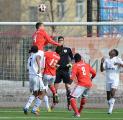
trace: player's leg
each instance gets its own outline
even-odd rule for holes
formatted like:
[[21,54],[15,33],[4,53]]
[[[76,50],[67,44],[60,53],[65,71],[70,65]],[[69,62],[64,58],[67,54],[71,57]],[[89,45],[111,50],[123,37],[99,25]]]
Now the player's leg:
[[106,89],[107,97],[107,101],[108,107],[110,105],[109,102],[109,101],[111,97],[111,91],[110,93],[111,89],[111,83],[106,83]]
[[71,91],[70,88],[70,84],[65,84],[66,91],[67,101],[67,107],[70,112],[71,110],[70,99],[70,95]]
[[51,112],[51,108],[50,108],[48,95],[46,94],[43,99],[44,99],[45,104],[48,112]]
[[110,92],[111,92],[111,97],[109,101],[109,109],[108,113],[111,114],[112,113],[115,101],[115,95],[116,89],[114,88],[112,88]]
[[23,109],[25,115],[26,113],[27,115],[29,108],[34,100],[35,98],[35,96],[33,94],[29,96],[28,100],[25,105]]
[[115,101],[115,93],[117,89],[119,82],[120,81],[115,80],[117,81],[112,82],[111,87],[110,94],[111,92],[111,98],[109,100],[109,109],[108,113],[111,114],[112,113]]
[[44,80],[47,81],[48,86],[51,91],[53,95],[53,96],[57,96],[57,93],[54,85],[55,79],[57,77],[49,75],[44,75]]
[[37,95],[36,100],[34,106],[32,110],[32,114],[33,113],[37,115],[39,115],[39,112],[37,110],[40,108],[41,104],[43,98],[46,93],[45,90],[46,92],[46,86],[45,88],[44,84],[42,80],[42,77],[38,76],[37,76],[35,90],[39,91],[38,92],[38,97]]
[[79,113],[81,113],[83,109],[85,104],[86,104],[87,100],[88,93],[89,89],[85,89],[82,95],[82,97],[80,103]]
[[67,104],[68,110],[71,110],[70,99],[70,92],[71,94],[70,86],[72,82],[72,80],[70,80],[70,78],[69,71],[64,71],[63,74],[63,83],[65,83],[66,93],[67,100]]
[[49,82],[48,84],[50,77],[51,76],[44,74],[43,79],[44,86],[46,87],[46,94],[43,99],[44,101],[48,112],[51,112],[50,105],[49,104],[49,100],[47,92],[48,88],[48,86]]
[[82,95],[85,89],[85,87],[77,86],[73,89],[73,90],[70,95],[70,102],[72,107],[74,111],[76,116],[79,117],[80,115],[79,111],[77,107],[76,99],[74,99],[80,97],[81,93]]
[[[57,90],[58,90],[59,84],[62,80],[61,77],[62,79],[61,73],[62,72],[58,71],[56,73],[55,83],[54,81],[54,86],[56,91],[56,95],[53,94],[53,103],[54,105],[59,102]],[[52,107],[53,109],[53,106]]]
[[107,93],[107,101],[109,107],[109,101],[111,97],[111,91],[106,91]]
[[31,91],[32,95],[30,95],[23,109],[24,113],[27,114],[29,109],[29,108],[36,97],[36,93],[34,92],[35,90],[35,83],[36,85],[35,81],[35,77],[33,78],[34,77],[30,77],[29,81],[30,89],[30,93]]
[[112,112],[110,108],[111,108],[111,103],[110,105],[111,101],[110,103],[111,95],[111,84],[113,83],[106,83],[106,88],[107,94],[107,98],[108,108],[109,106],[108,110],[108,114],[111,114]]
[[59,86],[59,82],[60,84],[62,80],[62,76],[61,71],[56,70],[58,71],[56,71],[56,76],[54,84],[56,91],[57,92]]
[[33,107],[31,112],[36,115],[39,115],[40,110],[39,109],[41,105],[44,93],[44,91],[38,91],[38,96],[37,96]]
[[[55,84],[51,84],[50,86],[49,84],[49,89],[50,89],[54,97],[57,93],[54,85]],[[56,86],[58,86],[57,84]]]
[[58,97],[54,84],[56,77],[57,76],[50,76],[48,80],[48,84],[51,91],[52,91],[53,97],[53,101],[54,103],[58,103],[59,101]]

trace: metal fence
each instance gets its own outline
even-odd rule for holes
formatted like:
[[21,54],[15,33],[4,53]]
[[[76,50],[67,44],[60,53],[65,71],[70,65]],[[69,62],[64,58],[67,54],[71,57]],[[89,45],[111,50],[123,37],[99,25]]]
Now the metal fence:
[[[29,95],[28,82],[27,63],[27,59],[29,55],[28,52],[30,47],[32,43],[32,34],[35,30],[33,25],[1,25],[0,28],[0,106],[5,107],[18,107],[23,106],[23,105],[26,100],[28,95]],[[93,87],[89,94],[89,97],[87,107],[106,107],[105,83],[105,73],[101,73],[99,69],[100,61],[100,59],[104,56],[108,56],[108,54],[109,50],[113,48],[117,48],[119,51],[121,57],[123,57],[123,38],[121,33],[113,34],[114,35],[107,34],[103,36],[99,37],[94,36],[92,37],[87,37],[83,36],[83,29],[88,26],[84,25],[78,26],[69,26],[63,25],[65,26],[57,26],[55,36],[60,35],[66,36],[65,37],[65,45],[70,47],[73,51],[74,54],[74,52],[78,52],[83,56],[85,60],[91,64],[97,72],[97,76],[94,80],[93,83]],[[118,99],[116,102],[116,107],[123,107],[123,75],[121,70],[120,80],[121,79],[118,91],[116,96]],[[58,107],[65,107],[66,105],[66,100],[62,98],[65,97],[65,93],[64,84],[61,84],[61,85],[58,92],[59,92],[60,99],[61,101]],[[48,26],[47,30],[51,35],[52,31],[51,30]],[[49,95],[51,99],[51,94],[49,94]],[[84,33],[86,32],[85,30]]]

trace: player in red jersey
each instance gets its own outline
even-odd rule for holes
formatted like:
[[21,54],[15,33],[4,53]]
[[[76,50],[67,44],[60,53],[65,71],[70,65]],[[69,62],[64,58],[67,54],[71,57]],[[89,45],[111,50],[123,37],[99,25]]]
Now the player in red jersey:
[[55,52],[53,52],[50,48],[49,50],[45,52],[45,66],[44,71],[43,75],[44,73],[43,77],[44,85],[49,87],[51,91],[53,94],[53,102],[54,104],[58,102],[58,98],[55,87],[54,88],[54,83],[56,76],[56,70],[57,64],[60,59],[60,57],[58,53],[59,53],[58,49],[57,48]]
[[57,46],[59,46],[61,45],[53,40],[52,39],[47,33],[45,30],[44,24],[39,22],[35,24],[37,25],[35,26],[37,30],[36,31],[33,35],[33,37],[32,35],[34,42],[33,40],[33,45],[35,45],[39,48],[37,49],[43,51],[45,46],[49,43]]
[[[60,59],[60,57],[58,53],[59,53],[57,49],[56,48],[56,52],[52,51],[52,48],[49,48],[51,49],[47,49],[49,50],[45,52],[45,65],[43,75],[43,82],[46,89],[45,94],[43,98],[44,101],[48,112],[51,112],[50,105],[49,107],[49,102],[47,94],[47,91],[48,87],[49,87],[53,94],[53,98],[55,98],[54,102],[56,103],[58,98],[57,97],[56,91],[54,85],[55,78],[56,74],[56,68],[57,64]],[[40,109],[39,111],[39,106],[41,106],[41,102],[40,101],[36,99],[35,102],[35,104],[32,110],[32,114],[33,113],[37,115],[39,115]]]
[[53,52],[50,48],[49,50],[45,52],[45,59],[46,57],[45,61],[45,65],[44,74],[55,76],[56,76],[56,66],[58,62],[60,59],[59,53],[58,55],[56,50],[56,52]]
[[37,46],[38,47],[38,51],[37,55],[38,53],[41,57],[41,67],[43,70],[44,66],[44,48],[48,43],[58,46],[59,46],[61,45],[53,40],[52,39],[47,33],[45,29],[45,27],[43,23],[39,22],[37,22],[35,26],[36,28],[36,32],[34,33],[32,37],[33,37],[33,45]]
[[[96,76],[96,72],[95,71],[90,65],[86,63],[82,60],[81,59],[81,55],[77,53],[76,53],[74,57],[75,61],[74,65],[73,63],[72,72],[71,79],[74,80],[76,80],[77,84],[75,88],[73,90],[70,95],[71,95],[71,98],[70,99],[71,105],[75,113],[76,118],[77,117],[80,117],[80,112],[82,111],[83,107],[83,106],[86,102],[86,96],[89,89],[91,88],[92,84],[92,79]],[[81,96],[82,95],[81,101],[80,104],[80,108],[78,109],[77,107],[75,98],[77,98]],[[92,74],[91,78],[90,79],[90,74]]]
[[[53,40],[51,38],[47,33],[45,30],[45,28],[43,24],[44,23],[37,22],[35,26],[36,27],[36,31],[33,35],[32,38],[33,36],[33,45],[38,47],[38,52],[36,54],[40,56],[41,60],[40,60],[41,74],[42,76],[42,72],[44,68],[44,58],[45,60],[44,55],[44,51],[43,51],[45,46],[49,43],[54,44],[52,45],[60,46],[60,44],[59,44]],[[31,96],[30,97],[30,98],[33,102],[33,98],[35,97]]]

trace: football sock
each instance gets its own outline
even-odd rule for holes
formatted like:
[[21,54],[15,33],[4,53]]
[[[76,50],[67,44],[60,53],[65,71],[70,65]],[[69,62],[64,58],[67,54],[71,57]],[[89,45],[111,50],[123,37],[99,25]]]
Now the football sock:
[[68,105],[70,105],[70,92],[72,91],[68,90],[66,91],[67,101]]
[[53,95],[57,94],[56,93],[56,90],[53,84],[52,86],[51,84],[50,89]]
[[87,100],[85,99],[87,98],[81,98],[80,106],[79,111],[80,114],[83,109],[83,107]]
[[75,98],[71,98],[70,101],[72,107],[75,113],[75,114],[79,114],[76,102]]
[[113,98],[112,97],[109,101],[110,106],[109,107],[109,111],[107,112],[112,113],[113,107],[114,107],[115,99]]
[[35,111],[41,106],[41,100],[37,97],[35,101],[34,106],[32,110]]
[[29,109],[29,108],[34,100],[35,98],[35,96],[34,95],[30,95],[27,102],[25,106],[25,108]]
[[44,100],[47,110],[50,108],[49,103],[48,96],[46,94],[44,97]]

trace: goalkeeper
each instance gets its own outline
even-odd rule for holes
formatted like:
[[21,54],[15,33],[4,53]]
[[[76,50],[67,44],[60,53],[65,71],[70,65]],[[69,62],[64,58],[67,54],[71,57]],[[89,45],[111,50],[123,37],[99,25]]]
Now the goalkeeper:
[[[64,46],[64,38],[63,36],[59,36],[58,38],[58,42],[61,46],[59,47],[61,51],[59,55],[60,55],[60,61],[58,63],[58,67],[56,72],[56,76],[55,85],[56,90],[58,90],[59,84],[63,80],[64,85],[65,83],[66,92],[67,100],[67,104],[68,110],[71,110],[70,101],[70,86],[72,82],[70,79],[70,68],[72,67],[71,62],[73,59],[73,54],[70,48]],[[52,104],[55,105],[55,104],[56,103]],[[54,107],[53,105],[52,108]]]

